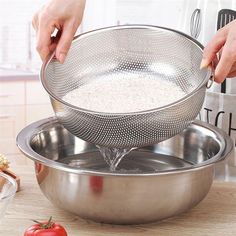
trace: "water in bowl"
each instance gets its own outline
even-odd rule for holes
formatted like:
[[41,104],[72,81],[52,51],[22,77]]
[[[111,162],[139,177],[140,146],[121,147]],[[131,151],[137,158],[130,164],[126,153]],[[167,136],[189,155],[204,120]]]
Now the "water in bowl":
[[83,170],[92,171],[97,171],[101,173],[106,173],[129,174],[147,174],[172,170],[177,169],[187,168],[193,165],[195,163],[190,163],[189,161],[170,155],[152,152],[154,151],[147,148],[142,149],[136,149],[130,152],[122,160],[119,160],[119,163],[113,164],[114,166],[110,167],[104,160],[99,150],[94,150],[86,152],[76,154],[57,160],[59,162],[75,168],[79,168]]

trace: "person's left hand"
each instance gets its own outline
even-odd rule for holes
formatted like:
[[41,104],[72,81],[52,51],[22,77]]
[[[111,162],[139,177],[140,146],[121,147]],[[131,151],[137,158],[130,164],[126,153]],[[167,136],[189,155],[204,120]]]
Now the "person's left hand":
[[[212,64],[213,61],[215,65],[216,63],[215,74],[215,81],[219,83],[222,83],[225,79],[227,77],[235,77],[236,75],[236,20],[234,20],[219,30],[217,32],[210,42],[207,45],[204,50],[203,54],[203,58],[201,64],[201,68],[205,68]],[[220,54],[220,58],[218,61],[217,56],[218,52]]]
[[[55,55],[58,60],[63,63],[65,59],[76,31],[80,24],[81,23],[85,6],[85,0],[50,0],[47,4],[34,15],[32,23],[36,31],[37,35],[37,50],[43,61],[45,61],[48,56],[51,52],[55,50]],[[59,30],[55,38],[51,36],[55,29]]]

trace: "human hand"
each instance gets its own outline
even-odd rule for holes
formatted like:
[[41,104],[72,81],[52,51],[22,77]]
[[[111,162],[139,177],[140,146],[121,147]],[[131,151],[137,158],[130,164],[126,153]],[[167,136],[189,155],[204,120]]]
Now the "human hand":
[[[45,6],[34,15],[32,23],[37,35],[37,50],[40,55],[42,60],[44,61],[50,53],[56,49],[56,53],[55,55],[59,62],[63,63],[65,59],[76,31],[80,24],[82,20],[85,4],[85,0],[50,0]],[[55,29],[58,29],[57,35],[54,37],[51,36]]]
[[[223,82],[226,77],[232,77],[236,76],[236,20],[234,20],[219,30],[217,32],[215,35],[207,45],[204,50],[203,54],[203,58],[201,64],[201,68],[205,68],[209,66],[213,61],[216,66],[215,71],[215,81],[219,83]],[[220,54],[220,58],[218,61],[217,56],[218,52]]]

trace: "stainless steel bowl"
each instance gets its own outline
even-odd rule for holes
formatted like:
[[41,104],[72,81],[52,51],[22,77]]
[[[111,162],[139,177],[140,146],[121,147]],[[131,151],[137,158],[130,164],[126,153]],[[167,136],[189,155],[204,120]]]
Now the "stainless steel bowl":
[[214,164],[225,159],[233,147],[232,140],[222,131],[217,128],[197,120],[180,134],[170,139],[158,144],[133,151],[121,162],[119,169],[115,172],[110,172],[95,145],[86,142],[72,135],[54,118],[50,118],[33,123],[22,130],[17,137],[17,144],[21,151],[35,162],[37,179],[40,187],[45,196],[54,204],[59,207],[85,218],[100,222],[119,224],[132,224],[152,222],[170,217],[186,211],[199,203],[207,194],[211,186],[214,175]]

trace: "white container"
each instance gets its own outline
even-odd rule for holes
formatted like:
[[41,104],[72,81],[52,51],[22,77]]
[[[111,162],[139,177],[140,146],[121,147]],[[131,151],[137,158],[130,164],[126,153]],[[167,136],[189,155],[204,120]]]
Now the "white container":
[[[200,113],[200,119],[211,124],[216,126],[224,130],[232,139],[235,145],[236,135],[236,94],[226,94],[215,92],[210,92],[208,91],[206,95],[205,101],[203,107]],[[236,181],[236,147],[227,162],[217,168],[216,177],[218,179],[229,181]]]

